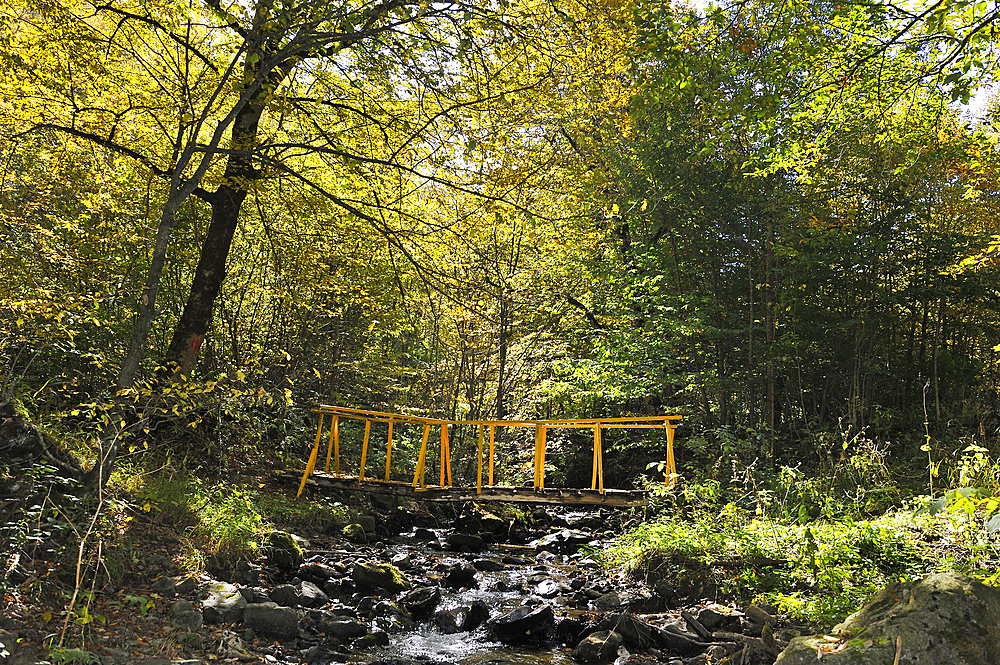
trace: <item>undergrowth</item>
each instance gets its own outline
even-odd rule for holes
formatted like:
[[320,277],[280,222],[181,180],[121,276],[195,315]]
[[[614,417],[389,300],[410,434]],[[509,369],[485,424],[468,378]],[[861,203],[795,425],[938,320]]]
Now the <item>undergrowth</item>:
[[753,468],[735,470],[726,482],[713,478],[687,483],[653,498],[652,517],[621,537],[615,546],[601,553],[608,565],[625,567],[654,586],[666,586],[680,595],[743,602],[766,602],[796,619],[831,627],[857,609],[878,590],[895,581],[913,579],[931,572],[956,571],[995,585],[1000,583],[1000,463],[987,449],[967,441],[942,464],[932,454],[929,464],[930,479],[942,478],[934,494],[903,493],[886,464],[885,449],[869,441],[850,440],[853,449],[823,471],[805,474],[798,468],[781,467],[767,474]]

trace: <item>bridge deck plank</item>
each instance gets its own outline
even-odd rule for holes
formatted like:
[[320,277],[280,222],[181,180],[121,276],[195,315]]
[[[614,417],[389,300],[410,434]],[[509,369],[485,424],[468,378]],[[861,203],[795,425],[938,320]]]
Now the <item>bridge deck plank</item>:
[[[315,471],[308,479],[307,484],[320,489],[331,489],[406,496],[421,500],[443,502],[463,502],[468,501],[540,504],[587,505],[623,507],[646,505],[647,493],[642,491],[605,489],[603,493],[597,490],[570,488],[541,488],[501,486],[484,486],[479,494],[474,487],[451,487],[431,486],[416,488],[406,482],[365,479],[360,482],[357,476],[334,475]],[[297,483],[302,476],[301,472],[284,472],[281,477]]]

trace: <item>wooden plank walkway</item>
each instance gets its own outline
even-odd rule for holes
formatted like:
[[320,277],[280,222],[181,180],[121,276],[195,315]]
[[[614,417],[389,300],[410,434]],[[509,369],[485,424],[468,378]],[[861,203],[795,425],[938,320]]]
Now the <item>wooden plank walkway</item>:
[[[417,500],[437,502],[502,502],[532,504],[550,504],[619,507],[644,506],[647,502],[647,492],[639,490],[626,490],[606,489],[602,492],[598,490],[566,488],[541,488],[502,486],[483,487],[479,492],[476,487],[443,487],[439,486],[415,487],[411,483],[378,481],[369,479],[359,481],[358,476],[335,476],[322,472],[314,472],[305,484],[321,489],[355,491],[409,497]],[[290,482],[299,482],[301,474],[294,472],[285,472],[279,477]]]

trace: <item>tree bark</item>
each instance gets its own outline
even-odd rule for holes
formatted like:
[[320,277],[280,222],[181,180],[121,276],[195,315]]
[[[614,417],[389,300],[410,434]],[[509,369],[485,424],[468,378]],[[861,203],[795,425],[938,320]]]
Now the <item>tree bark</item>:
[[[223,181],[214,194],[207,197],[212,209],[211,222],[202,246],[192,286],[181,317],[175,329],[164,360],[166,365],[182,376],[189,377],[195,366],[200,350],[211,325],[214,307],[226,275],[226,266],[234,235],[238,226],[241,207],[247,195],[249,184],[260,176],[251,159],[251,152],[258,142],[258,131],[264,108],[262,92],[258,92],[239,112],[233,124],[231,143],[233,152],[228,155]],[[291,62],[273,69],[268,84],[276,87],[291,68]]]

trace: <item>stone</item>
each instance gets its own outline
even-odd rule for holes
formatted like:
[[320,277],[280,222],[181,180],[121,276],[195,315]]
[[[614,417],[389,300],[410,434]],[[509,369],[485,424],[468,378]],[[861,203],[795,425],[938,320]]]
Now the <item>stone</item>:
[[840,642],[832,642],[822,636],[796,637],[776,660],[776,665],[802,665],[815,663],[820,653],[824,665],[878,665],[897,662],[915,665],[995,665],[1000,651],[1000,590],[955,573],[937,573],[916,581],[893,584],[879,592],[862,608],[833,629],[832,636],[840,638]]
[[166,577],[162,577],[154,582],[150,587],[152,591],[154,591],[162,595],[167,598],[173,598],[176,594],[176,585],[173,579]]
[[651,614],[664,612],[667,608],[667,604],[664,598],[656,592],[651,594],[642,594],[631,597],[627,602],[627,606],[629,611],[640,614]]
[[744,613],[747,618],[753,622],[760,624],[769,624],[773,627],[777,625],[777,621],[775,617],[758,605],[752,605],[744,609]]
[[506,567],[503,563],[488,559],[476,559],[472,561],[473,566],[479,571],[484,572],[496,572],[504,570]]
[[440,610],[434,616],[435,623],[443,634],[453,634],[463,632],[471,632],[486,622],[489,618],[489,609],[485,602],[477,599],[471,606],[461,606]]
[[370,562],[357,562],[352,570],[352,578],[356,586],[360,589],[384,589],[392,593],[396,593],[411,589],[412,585],[399,569],[389,564],[382,564]]
[[531,606],[523,605],[516,608],[511,612],[489,622],[490,632],[498,639],[505,642],[516,644],[522,644],[533,638],[542,637],[554,624],[554,614],[552,606],[548,605]]
[[628,612],[608,614],[600,621],[598,628],[607,631],[613,631],[620,635],[625,646],[631,649],[642,650],[657,643],[658,629],[650,624],[640,620]]
[[204,591],[205,595],[202,602],[202,613],[205,621],[210,624],[238,622],[242,617],[245,609],[248,605],[247,601],[234,585],[221,582],[216,582],[207,586]]
[[616,592],[610,592],[601,595],[593,601],[596,609],[600,611],[610,611],[620,608],[624,603],[621,597]]
[[421,587],[410,592],[400,599],[400,604],[408,610],[413,617],[418,618],[428,617],[432,615],[437,607],[441,600],[441,590],[437,587]]
[[538,584],[535,588],[535,594],[546,599],[551,599],[560,594],[564,587],[554,580],[546,579]]
[[568,617],[560,620],[556,627],[556,638],[562,646],[577,645],[585,635],[593,629],[593,625],[589,622],[577,617]]
[[171,624],[175,627],[190,631],[194,631],[199,629],[203,626],[204,620],[203,614],[195,610],[189,601],[184,600],[180,600],[170,605],[168,612],[168,616]]
[[614,631],[602,630],[591,634],[585,638],[573,649],[571,656],[575,661],[586,663],[604,662],[614,660],[617,654],[618,647],[622,644],[623,640],[621,635]]
[[401,571],[405,571],[411,569],[413,565],[412,561],[407,553],[399,553],[391,558],[390,563]]
[[317,608],[327,604],[330,600],[326,593],[321,590],[318,586],[308,581],[302,581],[299,591],[298,603],[304,607],[313,608]]
[[368,627],[364,622],[352,619],[346,619],[342,620],[335,620],[322,623],[322,631],[329,636],[339,639],[343,643],[363,636],[368,633]]
[[356,641],[352,643],[352,647],[356,649],[362,649],[383,646],[388,646],[390,643],[389,635],[381,631],[374,631],[357,639]]
[[287,607],[281,607],[273,602],[248,605],[243,614],[243,626],[252,630],[255,635],[271,639],[288,640],[297,638],[299,634],[299,621],[300,615],[297,610]]
[[274,531],[266,534],[263,550],[269,564],[284,570],[295,570],[302,564],[304,557],[304,552],[292,534],[282,531]]
[[465,561],[459,561],[448,564],[445,580],[447,586],[461,588],[461,587],[474,588],[477,586],[476,576],[477,570],[473,565]]
[[490,616],[490,611],[488,605],[482,600],[476,600],[471,605],[460,628],[462,632],[469,632],[474,630],[488,621]]
[[699,622],[707,629],[710,631],[714,631],[720,627],[726,620],[727,616],[716,611],[710,608],[706,608],[699,611],[696,617]]
[[357,615],[370,618],[372,617],[373,610],[380,600],[378,597],[372,596],[367,596],[360,599],[355,609]]
[[302,651],[300,655],[301,662],[310,665],[324,665],[330,661],[333,654],[325,647],[321,645],[315,645]]
[[174,590],[177,595],[187,595],[194,592],[197,588],[198,582],[197,578],[193,576],[188,576],[176,582]]
[[447,536],[445,541],[452,550],[458,551],[481,552],[486,546],[485,541],[480,537],[475,535],[462,533],[452,533]]
[[419,540],[437,540],[437,534],[432,530],[427,528],[419,527],[414,529],[414,537]]
[[270,592],[269,596],[271,600],[281,606],[290,607],[296,607],[299,603],[299,593],[293,585],[289,584],[282,584],[277,586]]
[[341,575],[335,567],[320,563],[307,563],[300,567],[298,572],[299,576],[316,584],[321,584],[330,579],[339,578]]
[[396,602],[386,600],[378,603],[373,609],[373,627],[385,632],[393,634],[410,631],[414,628],[414,624],[408,611]]
[[461,625],[464,620],[467,608],[459,607],[439,610],[434,616],[435,623],[443,634],[453,634],[461,632]]
[[355,523],[360,524],[366,533],[375,533],[379,520],[375,516],[367,515],[360,516],[355,519]]
[[6,631],[0,631],[0,662],[4,662],[13,661],[17,655],[18,649],[18,634]]
[[571,529],[562,529],[558,531],[547,535],[528,544],[537,551],[548,551],[557,554],[574,554],[583,546],[588,544],[592,538],[590,534],[582,531]]
[[342,534],[348,541],[362,544],[368,542],[368,536],[363,527],[363,526],[357,523],[347,524],[343,529]]

